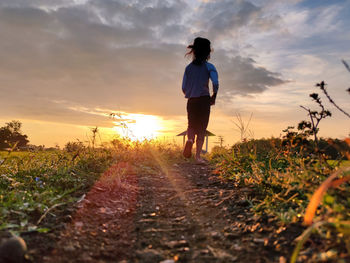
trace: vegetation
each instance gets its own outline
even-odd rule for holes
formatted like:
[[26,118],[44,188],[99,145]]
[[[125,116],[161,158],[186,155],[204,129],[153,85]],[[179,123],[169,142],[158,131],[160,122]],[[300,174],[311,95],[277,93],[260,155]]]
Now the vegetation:
[[136,169],[151,172],[156,172],[158,164],[153,161],[154,157],[160,158],[169,162],[178,157],[180,152],[174,146],[151,141],[137,142],[133,143],[127,139],[117,138],[109,144],[96,148],[85,147],[81,142],[71,142],[67,144],[64,150],[24,152],[0,152],[0,229],[19,233],[35,231],[42,232],[49,231],[51,227],[56,227],[49,222],[54,218],[56,213],[61,213],[80,199],[100,176],[103,171],[113,163],[120,161],[133,163]]
[[[309,149],[297,144],[290,143],[285,147],[281,146],[287,142],[297,139],[288,133],[283,140],[273,138],[262,140],[253,140],[239,143],[228,149],[218,147],[213,150],[210,157],[211,161],[216,166],[215,173],[224,178],[231,180],[234,185],[241,187],[249,187],[254,189],[254,193],[248,200],[252,209],[257,216],[271,217],[278,221],[280,225],[285,226],[295,223],[301,224],[306,213],[306,209],[310,202],[311,196],[315,193],[313,209],[307,223],[311,225],[306,234],[302,235],[300,239],[301,244],[297,246],[297,251],[301,249],[303,243],[307,241],[311,233],[317,232],[323,237],[331,241],[324,249],[332,251],[332,256],[339,256],[345,247],[349,249],[349,224],[350,216],[348,212],[350,205],[350,186],[346,184],[340,185],[350,179],[350,160],[345,160],[350,148],[350,139],[345,142],[347,148],[337,154],[339,160],[329,160],[321,163],[317,154],[311,153]],[[320,185],[327,180],[327,186],[322,186],[322,190],[317,190]],[[296,260],[298,253],[296,252],[292,263]],[[327,179],[335,173],[331,179]],[[319,254],[327,252],[319,251]],[[342,142],[341,146],[345,148]],[[318,206],[321,201],[322,205]]]
[[[249,140],[245,135],[247,127],[242,120],[237,126],[241,132],[242,141],[229,148],[215,147],[210,156],[210,160],[216,167],[214,173],[232,181],[235,185],[253,188],[255,193],[248,201],[257,216],[272,216],[282,225],[287,226],[294,223],[303,223],[310,226],[305,231],[297,240],[297,244],[290,262],[296,262],[300,251],[312,234],[318,233],[318,236],[330,241],[324,247],[326,251],[320,251],[311,258],[314,263],[321,254],[326,259],[349,256],[350,252],[350,215],[348,211],[350,207],[350,186],[346,182],[350,180],[350,137],[345,140],[318,138],[318,125],[325,118],[331,116],[331,112],[326,109],[317,92],[309,96],[315,101],[320,110],[314,110],[301,106],[309,115],[309,121],[301,121],[296,128],[290,127],[284,130],[284,136],[280,138],[275,138],[255,140]],[[331,103],[335,104],[326,91],[325,82],[317,84]],[[345,115],[347,113],[336,105]]]
[[1,204],[0,211],[0,230],[7,229],[23,232],[28,231],[46,231],[49,229],[41,228],[41,223],[45,215],[54,208],[72,203],[90,187],[99,174],[111,164],[112,158],[110,151],[104,150],[100,150],[95,152],[87,151],[81,154],[79,158],[75,158],[75,154],[64,151],[48,152],[24,152],[16,153],[9,155],[3,153],[0,168],[0,200]]

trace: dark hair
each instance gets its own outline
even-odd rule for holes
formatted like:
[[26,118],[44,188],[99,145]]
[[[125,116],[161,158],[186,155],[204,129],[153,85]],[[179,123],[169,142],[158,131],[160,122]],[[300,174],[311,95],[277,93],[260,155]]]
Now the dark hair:
[[192,55],[194,65],[195,64],[201,64],[206,61],[210,59],[211,48],[211,44],[209,40],[205,38],[200,37],[196,37],[198,38],[195,38],[193,44],[189,45],[187,48],[191,49],[190,50],[185,56]]

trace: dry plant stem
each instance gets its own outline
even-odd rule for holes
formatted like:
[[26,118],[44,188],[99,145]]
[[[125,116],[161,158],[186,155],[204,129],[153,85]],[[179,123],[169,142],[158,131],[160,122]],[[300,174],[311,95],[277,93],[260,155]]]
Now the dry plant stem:
[[240,113],[235,113],[237,121],[237,124],[234,120],[233,122],[234,124],[237,128],[240,133],[241,137],[241,141],[244,141],[242,140],[246,139],[246,134],[248,130],[249,125],[251,121],[253,113],[251,113],[250,117],[247,123],[248,124],[245,124],[241,117]]
[[350,175],[348,176],[346,176],[344,177],[333,181],[331,185],[332,188],[336,188],[341,185],[341,184],[345,182],[350,181]]
[[303,232],[301,236],[297,237],[295,240],[298,242],[294,250],[290,260],[290,263],[295,263],[297,259],[299,252],[301,249],[303,245],[311,234],[314,229],[318,228],[323,225],[328,224],[328,222],[322,221],[321,221],[314,224],[308,228]]
[[330,102],[331,103],[340,111],[348,117],[350,118],[350,114],[346,112],[336,104],[332,98],[331,98],[326,89],[325,86],[326,85],[324,81],[323,81],[317,85],[317,86],[321,87],[320,88],[323,92]]
[[228,196],[224,198],[221,198],[223,199],[219,202],[215,204],[215,206],[219,206],[220,205],[225,201],[233,197],[236,193],[234,192]]
[[129,123],[133,123],[133,121],[124,117],[120,112],[115,112],[117,113],[110,113],[109,115],[113,120],[117,122],[116,125],[117,126],[122,128],[125,133],[128,138],[130,136],[128,135],[133,135],[132,131],[131,130],[128,125]]
[[97,126],[95,128],[91,128],[92,136],[92,141],[91,139],[92,143],[92,147],[94,150],[95,146],[96,138],[96,134],[97,134],[99,130]]
[[318,229],[323,226],[330,227],[343,227],[349,229],[350,225],[349,226],[349,221],[341,221],[336,224],[325,221],[319,221],[310,226],[298,237],[295,240],[297,243],[290,260],[290,263],[295,263],[297,259],[299,252],[304,244],[312,233],[314,229]]
[[[348,172],[350,171],[350,167],[344,169],[340,169],[336,171],[324,181],[321,185],[315,192],[311,198],[309,205],[307,207],[304,219],[304,223],[308,225],[311,225],[317,208],[322,198],[327,190],[334,185],[334,186],[338,186],[346,181],[347,180],[341,179],[334,181],[335,178],[339,176],[339,174]],[[346,176],[345,178],[350,179],[350,177]]]
[[350,72],[350,67],[345,60],[342,60],[342,62],[347,70]]
[[40,217],[36,224],[37,225],[39,225],[44,218],[45,218],[48,213],[57,207],[63,205],[67,203],[59,203],[57,204],[56,204],[50,207],[50,208],[46,210],[44,214]]

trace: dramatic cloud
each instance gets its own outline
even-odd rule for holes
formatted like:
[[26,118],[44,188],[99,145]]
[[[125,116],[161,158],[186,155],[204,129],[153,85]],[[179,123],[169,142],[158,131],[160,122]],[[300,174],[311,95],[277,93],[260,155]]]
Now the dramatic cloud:
[[252,29],[262,31],[267,31],[276,28],[281,19],[278,15],[266,14],[263,8],[255,5],[249,1],[239,0],[235,1],[229,0],[217,0],[204,3],[200,6],[196,18],[195,24],[197,27],[199,32],[206,34],[209,38],[227,40],[230,42],[234,42],[237,37],[243,32]]
[[282,76],[278,73],[272,72],[263,67],[256,66],[256,62],[251,58],[245,58],[237,55],[233,57],[228,57],[225,53],[225,51],[220,51],[215,54],[216,60],[221,62],[223,66],[221,70],[221,89],[225,92],[225,96],[230,98],[231,97],[238,94],[241,95],[245,95],[261,93],[268,89],[268,87],[271,87],[283,84],[287,82],[280,77]]
[[[80,1],[31,1],[7,0],[0,3],[0,65],[1,117],[16,116],[23,118],[37,119],[91,125],[104,122],[103,116],[72,109],[71,105],[90,109],[101,108],[166,115],[182,114],[184,101],[180,87],[185,64],[184,54],[188,43],[201,32],[213,39],[214,47],[213,61],[219,70],[221,89],[226,98],[231,96],[261,93],[271,87],[285,83],[281,75],[256,64],[254,60],[226,47],[228,43],[234,42],[231,37],[247,27],[259,30],[268,30],[276,26],[277,16],[265,15],[263,9],[247,1],[210,1],[195,8],[184,1],[112,1],[102,0]],[[222,46],[219,39],[223,39]]]

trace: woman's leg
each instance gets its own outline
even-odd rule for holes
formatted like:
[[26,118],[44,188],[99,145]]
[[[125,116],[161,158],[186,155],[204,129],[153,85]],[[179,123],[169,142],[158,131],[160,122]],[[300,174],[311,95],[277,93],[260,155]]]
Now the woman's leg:
[[193,100],[189,99],[187,103],[187,112],[188,122],[187,135],[187,139],[183,152],[184,157],[189,158],[192,156],[192,147],[194,142],[195,136],[195,128],[196,114],[196,106]]
[[199,107],[200,109],[200,114],[197,121],[198,123],[197,133],[196,144],[196,160],[200,161],[201,159],[200,155],[202,150],[203,145],[206,131],[208,125],[210,113],[210,97],[202,97],[200,103]]
[[203,139],[198,137],[198,136],[197,134],[196,145],[196,157],[195,157],[198,161],[201,157],[200,156],[202,149],[204,141],[204,137]]
[[194,100],[189,99],[187,103],[187,113],[188,121],[187,136],[188,140],[192,140],[193,143],[195,138],[196,122],[197,116],[196,103],[192,101]]

